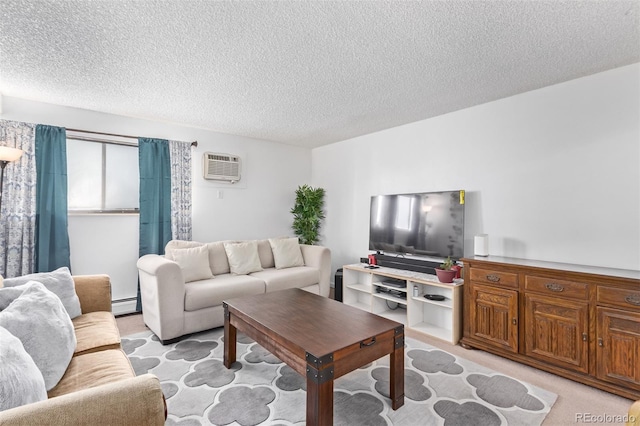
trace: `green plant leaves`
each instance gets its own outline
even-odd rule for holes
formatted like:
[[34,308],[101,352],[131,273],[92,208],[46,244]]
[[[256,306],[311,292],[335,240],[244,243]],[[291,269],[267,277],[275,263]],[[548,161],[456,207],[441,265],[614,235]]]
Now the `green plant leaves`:
[[324,200],[325,190],[322,188],[314,188],[307,185],[301,185],[296,191],[296,199],[294,207],[290,211],[294,217],[292,228],[295,234],[299,239],[301,244],[316,244],[319,240],[319,232],[322,221],[325,217],[323,209],[324,207]]

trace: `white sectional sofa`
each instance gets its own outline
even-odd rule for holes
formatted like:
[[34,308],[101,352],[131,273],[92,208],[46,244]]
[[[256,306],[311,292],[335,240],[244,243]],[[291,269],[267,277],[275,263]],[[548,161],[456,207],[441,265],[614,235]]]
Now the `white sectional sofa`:
[[170,241],[165,248],[165,256],[145,255],[138,260],[137,265],[139,272],[143,319],[145,323],[165,345],[187,334],[222,326],[224,321],[223,301],[232,298],[293,288],[301,288],[328,298],[330,288],[331,258],[329,249],[325,247],[299,244],[296,238],[279,238],[274,239],[202,243],[189,241]]

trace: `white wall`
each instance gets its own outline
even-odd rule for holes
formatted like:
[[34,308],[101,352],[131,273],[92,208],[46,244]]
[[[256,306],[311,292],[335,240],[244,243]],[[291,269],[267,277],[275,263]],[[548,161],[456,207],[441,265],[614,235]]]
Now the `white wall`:
[[334,270],[344,264],[353,263],[368,253],[369,200],[371,195],[461,189],[467,190],[465,218],[465,255],[473,255],[473,235],[489,233],[490,254],[495,255],[640,270],[640,64],[634,64],[437,117],[314,149],[312,155],[313,173],[312,184],[327,189],[327,217],[324,227],[324,243],[332,249]]
[[[4,96],[0,118],[12,120],[129,135],[198,142],[198,147],[192,149],[193,184],[193,240],[204,241],[263,238],[293,234],[291,229],[292,217],[289,211],[295,201],[295,188],[311,181],[311,153],[309,149],[170,124],[36,102]],[[138,245],[138,215],[93,216],[74,215],[69,218],[72,273],[77,274],[106,273],[111,276],[114,300],[136,297]],[[243,161],[242,181],[233,185],[202,179],[202,154],[209,151],[239,154]]]

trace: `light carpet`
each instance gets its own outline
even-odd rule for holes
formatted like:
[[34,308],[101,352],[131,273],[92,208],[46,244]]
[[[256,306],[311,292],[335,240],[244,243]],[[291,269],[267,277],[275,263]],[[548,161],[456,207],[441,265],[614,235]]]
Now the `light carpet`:
[[[396,411],[391,409],[389,395],[389,355],[337,379],[334,384],[334,425],[540,425],[555,402],[557,395],[527,383],[519,381],[443,351],[407,336],[405,350],[405,405]],[[150,331],[122,338],[122,345],[138,375],[149,372],[159,377],[168,405],[168,425],[305,425],[306,387],[305,379],[249,338],[238,332],[237,361],[230,370],[223,366],[223,327],[196,334],[177,343],[163,346]]]

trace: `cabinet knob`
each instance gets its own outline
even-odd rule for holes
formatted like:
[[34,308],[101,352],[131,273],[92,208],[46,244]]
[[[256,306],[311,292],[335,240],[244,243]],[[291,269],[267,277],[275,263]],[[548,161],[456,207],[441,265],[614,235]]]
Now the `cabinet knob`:
[[515,318],[512,319],[512,324],[515,325],[517,325],[517,319]]
[[486,275],[486,279],[491,282],[495,282],[496,283],[500,281],[500,277],[496,275]]
[[582,336],[582,340],[586,342],[588,338],[587,333],[583,333]]
[[600,347],[604,347],[603,340],[602,338],[598,338],[598,346]]
[[625,301],[630,304],[637,306],[640,306],[640,296],[638,295],[630,295],[625,297]]
[[548,283],[544,286],[551,291],[556,292],[560,292],[564,291],[564,286],[561,285],[556,283]]

